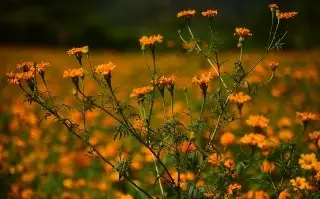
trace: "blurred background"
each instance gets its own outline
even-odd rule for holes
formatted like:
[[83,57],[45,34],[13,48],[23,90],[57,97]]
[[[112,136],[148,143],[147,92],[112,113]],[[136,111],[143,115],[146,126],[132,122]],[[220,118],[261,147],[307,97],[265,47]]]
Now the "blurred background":
[[[265,45],[270,19],[270,14],[266,5],[273,3],[279,4],[281,11],[299,11],[299,17],[289,22],[289,35],[286,39],[286,48],[305,49],[315,48],[320,45],[318,22],[320,15],[318,11],[320,1],[314,0],[278,0],[274,1],[266,0],[247,0],[243,1],[235,0],[226,0],[222,1],[204,0],[199,1],[191,0],[137,0],[133,1],[123,0],[56,0],[52,1],[34,0],[1,0],[0,5],[0,40],[1,44],[8,45],[14,44],[23,45],[68,46],[78,46],[87,45],[98,48],[124,50],[140,50],[136,40],[143,35],[161,33],[167,41],[180,42],[176,30],[183,25],[183,20],[176,19],[176,13],[184,9],[195,9],[199,11],[210,9],[219,9],[219,14],[215,21],[215,28],[225,42],[224,49],[234,48],[234,39],[231,35],[236,26],[245,26],[252,30],[254,36],[248,47]],[[198,36],[205,36],[208,32],[206,20],[202,20],[199,14],[193,25]]]

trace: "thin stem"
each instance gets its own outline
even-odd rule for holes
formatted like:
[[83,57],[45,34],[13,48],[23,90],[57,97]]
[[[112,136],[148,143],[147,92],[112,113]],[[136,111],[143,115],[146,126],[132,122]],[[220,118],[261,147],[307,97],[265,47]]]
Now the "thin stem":
[[190,121],[192,125],[193,123],[192,110],[191,109],[188,98],[186,89],[184,92],[186,101],[190,116]]
[[242,43],[240,49],[240,53],[239,60],[241,63],[242,59],[243,51],[243,47],[244,43]]
[[161,192],[162,197],[164,194],[164,192],[160,176],[158,167],[156,161],[156,159],[154,155],[152,155],[152,157],[154,164],[157,174],[158,181],[159,183],[159,185]]
[[164,115],[166,119],[167,121],[168,119],[168,118],[167,114],[165,100],[163,95],[162,97],[162,101],[163,107]]
[[271,41],[269,47],[267,48],[268,52],[271,48],[274,41],[276,37],[276,33],[277,33],[280,22],[280,20],[278,17],[276,28]]
[[205,105],[206,101],[206,94],[203,94],[203,99],[200,113],[200,119],[201,121],[202,117]]
[[268,44],[270,44],[271,37],[274,24],[274,20],[275,12],[274,11],[270,12],[272,13],[271,21],[271,25],[269,35]]
[[173,92],[170,92],[171,100],[171,109],[172,119],[174,119],[174,96]]

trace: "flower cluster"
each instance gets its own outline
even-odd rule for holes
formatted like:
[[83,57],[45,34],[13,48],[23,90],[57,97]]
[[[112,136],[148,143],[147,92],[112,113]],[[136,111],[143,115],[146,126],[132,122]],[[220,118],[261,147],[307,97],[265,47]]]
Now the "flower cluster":
[[10,72],[6,74],[8,78],[8,82],[11,84],[20,84],[20,81],[23,80],[28,80],[34,78],[34,72],[30,70],[31,71],[19,73]]
[[157,35],[153,35],[148,37],[146,36],[141,37],[139,40],[140,45],[143,47],[148,46],[152,46],[156,44],[157,43],[161,43],[163,41],[163,37],[159,34]]
[[188,18],[193,16],[197,13],[196,12],[195,10],[184,10],[182,11],[177,14],[177,18],[182,18],[183,17]]
[[218,15],[218,11],[216,10],[206,10],[208,11],[204,11],[201,13],[203,17],[206,17],[211,18]]
[[245,134],[241,139],[240,137],[240,142],[243,144],[247,145],[256,146],[260,148],[264,148],[266,145],[266,140],[265,136],[260,134],[254,133],[247,133],[249,134]]
[[239,184],[235,183],[234,184],[230,184],[228,187],[227,192],[228,195],[231,196],[242,188],[243,187]]
[[246,121],[247,125],[254,127],[265,128],[267,127],[269,123],[269,119],[261,115],[250,115],[248,119]]
[[[8,82],[11,84],[19,84],[21,80],[28,80],[34,78],[36,74],[40,74],[44,79],[44,72],[47,67],[51,65],[50,64],[46,62],[42,62],[38,63],[34,62],[23,62],[18,64],[17,65],[17,69],[19,69],[23,71],[24,72],[17,73],[10,71],[12,72],[6,73],[6,74],[8,78]],[[35,74],[35,70],[36,68],[36,72]]]
[[320,131],[313,131],[315,132],[311,132],[309,135],[309,139],[312,141],[318,141],[320,138]]

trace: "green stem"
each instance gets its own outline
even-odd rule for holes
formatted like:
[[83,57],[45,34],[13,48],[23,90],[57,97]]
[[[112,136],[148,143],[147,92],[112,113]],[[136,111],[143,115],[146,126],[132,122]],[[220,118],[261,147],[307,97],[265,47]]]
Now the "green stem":
[[202,117],[205,105],[206,101],[206,94],[204,93],[203,95],[203,99],[200,113],[200,119],[201,121]]
[[168,118],[167,114],[165,100],[163,95],[162,97],[162,101],[163,107],[164,115],[166,119],[167,121],[168,119]]

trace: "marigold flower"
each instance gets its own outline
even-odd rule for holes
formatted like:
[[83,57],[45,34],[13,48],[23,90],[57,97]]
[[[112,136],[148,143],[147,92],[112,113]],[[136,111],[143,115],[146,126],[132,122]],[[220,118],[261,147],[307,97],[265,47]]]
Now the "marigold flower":
[[150,92],[154,89],[153,86],[144,86],[146,87],[142,87],[133,89],[132,93],[130,94],[130,98],[134,98],[134,97],[138,99],[143,98],[145,94],[149,93]]
[[293,124],[292,123],[291,120],[287,117],[283,117],[279,119],[278,123],[278,127],[282,128],[289,127]]
[[244,38],[248,36],[252,36],[252,34],[251,34],[249,29],[241,27],[242,28],[237,28],[239,27],[235,28],[235,31],[234,36],[238,36]]
[[26,72],[18,73],[10,72],[5,75],[7,75],[9,84],[19,84],[21,80],[29,80],[35,77],[33,76],[35,75],[33,71],[28,71]]
[[244,92],[241,92],[237,93],[233,93],[229,98],[229,100],[238,104],[243,104],[248,101],[252,99],[251,98],[250,96],[243,93]]
[[18,69],[29,68],[27,69],[32,68],[34,67],[34,62],[33,62],[27,61],[29,62],[24,62],[17,64],[17,67]]
[[269,123],[269,119],[261,115],[251,115],[250,114],[249,119],[246,120],[247,125],[255,127],[264,128],[266,128],[267,127]]
[[312,141],[316,141],[320,139],[320,131],[315,131],[310,133],[309,134],[309,139]]
[[315,180],[319,182],[320,182],[320,171],[318,171],[315,176]]
[[227,193],[230,197],[231,195],[232,197],[233,193],[235,193],[241,189],[242,187],[240,184],[234,183],[235,184],[231,184],[228,186]]
[[142,47],[155,45],[157,43],[161,43],[163,41],[163,37],[159,34],[157,35],[153,35],[149,37],[145,36],[141,37],[139,40],[139,42]]
[[273,72],[274,71],[275,71],[279,65],[279,63],[275,62],[271,62],[270,64],[269,62],[269,66]]
[[211,18],[218,15],[218,11],[216,10],[206,10],[208,11],[204,11],[201,13],[203,17],[206,17]]
[[291,195],[288,190],[289,189],[286,189],[282,191],[279,195],[279,199],[288,199],[292,196]]
[[208,159],[208,163],[214,166],[218,165],[222,160],[222,158],[219,154],[215,153],[214,153],[210,155]]
[[269,7],[271,11],[273,11],[279,8],[280,7],[276,4],[269,4],[269,6],[267,7]]
[[260,148],[264,148],[266,145],[266,140],[264,135],[253,133],[247,133],[249,134],[245,134],[240,140],[241,143],[247,145],[256,146]]
[[231,145],[235,142],[235,138],[234,134],[230,132],[227,132],[223,134],[220,138],[220,142],[222,145],[227,146]]
[[79,68],[77,69],[68,69],[64,71],[63,76],[64,78],[68,78],[72,77],[70,78],[79,77],[83,77],[84,75],[84,70],[83,68]]
[[295,179],[291,179],[290,182],[292,186],[297,187],[295,188],[293,189],[296,190],[297,190],[297,188],[302,190],[305,189],[309,189],[309,185],[305,178],[301,177],[296,177]]
[[205,73],[200,76],[196,76],[192,78],[192,82],[193,84],[197,84],[200,85],[201,90],[202,89],[204,95],[206,93],[208,86],[209,81],[212,79],[213,79],[213,74],[212,76],[211,72],[207,72],[209,73]]
[[192,17],[197,13],[195,12],[197,11],[193,10],[188,9],[190,10],[185,10],[181,11],[177,14],[177,18],[181,18],[184,17],[188,18]]
[[34,198],[34,194],[32,190],[30,189],[24,189],[21,193],[21,198],[24,199],[30,199]]
[[280,140],[287,141],[285,142],[292,140],[292,139],[294,135],[292,131],[290,130],[282,130],[279,132],[279,136]]
[[89,52],[88,46],[85,46],[81,47],[76,47],[78,48],[73,47],[73,48],[68,50],[67,53],[69,56],[80,54],[85,54]]
[[298,13],[299,12],[282,12],[284,13],[279,13],[277,17],[280,19],[286,19],[286,20],[294,18]]
[[103,75],[107,75],[111,74],[111,73],[116,66],[111,62],[110,62],[96,66],[95,73]]
[[230,169],[235,167],[235,164],[234,160],[230,159],[228,159],[224,162],[224,166],[228,168],[230,168]]
[[262,163],[262,171],[265,172],[270,172],[274,170],[275,168],[275,166],[273,162],[265,161]]
[[319,119],[317,115],[313,113],[305,112],[297,112],[296,115],[297,118],[301,120],[304,124],[309,121],[319,120],[317,119]]
[[44,72],[47,67],[51,66],[50,63],[45,62],[41,61],[43,62],[37,63],[36,68],[38,72]]
[[299,163],[301,167],[302,168],[306,170],[311,170],[315,168],[317,163],[318,163],[316,156],[314,153],[310,153],[312,154],[301,154],[299,161]]

